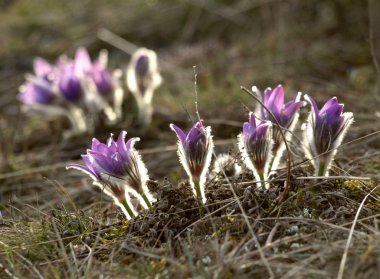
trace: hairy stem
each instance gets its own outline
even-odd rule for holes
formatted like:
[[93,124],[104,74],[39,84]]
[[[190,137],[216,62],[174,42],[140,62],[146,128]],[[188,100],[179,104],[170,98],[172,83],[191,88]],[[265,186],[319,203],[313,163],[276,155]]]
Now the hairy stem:
[[199,205],[201,215],[203,215],[203,210],[204,206],[202,196],[200,184],[199,180],[196,180],[192,183],[194,183],[194,187],[196,192],[198,205]]
[[151,202],[149,200],[144,192],[143,192],[140,194],[146,204],[148,208],[151,208],[152,206]]
[[261,186],[264,191],[266,189],[265,184],[265,182],[264,173],[259,173],[260,180],[261,182]]
[[135,217],[135,213],[134,215],[133,211],[127,202],[126,199],[121,200],[120,202],[126,210],[128,214],[131,218],[134,218]]
[[326,170],[326,163],[323,161],[321,161],[319,165],[318,173],[317,176],[325,176]]

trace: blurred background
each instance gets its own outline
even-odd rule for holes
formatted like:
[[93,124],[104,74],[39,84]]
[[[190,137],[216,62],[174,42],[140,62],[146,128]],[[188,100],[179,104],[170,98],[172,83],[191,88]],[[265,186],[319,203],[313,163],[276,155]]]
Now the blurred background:
[[[378,108],[377,75],[371,50],[369,9],[367,1],[347,0],[309,0],[305,1],[287,0],[242,0],[238,1],[168,0],[115,0],[111,1],[89,0],[50,1],[2,0],[0,6],[0,141],[1,148],[0,177],[2,200],[8,200],[27,196],[51,183],[45,179],[56,179],[65,186],[75,185],[72,173],[63,170],[68,161],[77,160],[89,145],[92,135],[69,141],[61,141],[61,124],[21,114],[17,93],[26,73],[31,72],[33,60],[37,55],[53,62],[62,52],[72,57],[77,47],[86,46],[94,58],[101,49],[109,50],[111,68],[125,69],[135,47],[143,46],[157,51],[164,83],[155,94],[153,101],[155,112],[153,124],[138,148],[145,150],[144,157],[153,179],[169,178],[177,180],[184,176],[178,164],[174,153],[176,138],[167,126],[172,122],[189,127],[195,115],[195,93],[194,78],[196,72],[199,112],[208,125],[212,125],[216,141],[230,140],[228,145],[221,144],[218,148],[225,151],[236,149],[233,142],[247,116],[247,110],[255,108],[256,102],[240,90],[240,86],[250,87],[256,84],[259,88],[274,87],[280,83],[285,85],[288,100],[299,91],[312,95],[320,104],[334,96],[346,104],[346,110],[355,112],[356,123],[347,140],[364,136],[378,129],[376,112]],[[378,141],[371,139],[350,148],[341,159],[344,169],[360,173],[364,168],[368,174],[377,175],[380,164],[372,159],[378,155]],[[112,132],[116,134],[122,129],[130,131],[128,136],[135,136],[132,123],[125,121],[97,132],[97,137],[103,140]],[[125,120],[129,117],[130,109],[128,103],[124,107]],[[74,189],[72,196],[79,192]],[[50,196],[46,191],[42,195]]]

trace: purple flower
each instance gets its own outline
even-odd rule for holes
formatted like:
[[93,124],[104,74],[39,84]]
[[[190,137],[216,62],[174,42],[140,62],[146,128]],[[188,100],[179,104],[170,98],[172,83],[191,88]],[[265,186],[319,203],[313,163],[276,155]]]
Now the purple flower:
[[81,82],[75,71],[75,66],[73,62],[67,62],[66,64],[62,64],[59,70],[58,81],[58,86],[60,91],[65,99],[69,101],[74,102],[80,99],[83,94],[82,85],[81,87]]
[[269,121],[260,121],[256,124],[256,118],[254,114],[250,111],[249,118],[249,122],[245,122],[243,125],[243,131],[238,137],[238,142],[239,148],[243,157],[243,160],[246,165],[253,173],[257,181],[261,181],[262,188],[266,187],[264,182],[267,178],[272,155],[271,153],[273,142],[271,137],[272,131],[272,123]]
[[30,105],[39,104],[44,105],[51,104],[54,98],[54,94],[53,94],[51,89],[47,83],[43,80],[38,79],[40,78],[36,78],[30,81],[29,81],[24,85],[20,87],[20,89],[19,100],[26,105]]
[[206,200],[204,190],[204,186],[207,172],[211,162],[211,158],[214,145],[211,134],[211,127],[204,127],[201,119],[193,126],[187,135],[179,128],[173,124],[170,124],[170,128],[176,133],[179,140],[178,143],[178,153],[180,161],[190,178],[190,181],[193,187],[194,193],[204,204]]
[[92,146],[90,150],[88,150],[88,154],[93,158],[100,170],[102,177],[112,177],[124,180],[126,184],[136,192],[140,194],[144,192],[148,178],[147,170],[138,153],[134,148],[135,143],[141,139],[137,138],[132,138],[125,142],[125,138],[126,132],[124,131],[119,134],[119,136],[116,142],[111,135],[106,144],[100,142],[94,138],[92,142]]
[[87,154],[82,156],[86,166],[75,164],[71,164],[66,168],[74,168],[85,172],[94,180],[94,184],[101,186],[106,193],[120,203],[124,203],[129,197],[128,193],[135,195],[140,201],[142,206],[146,208],[150,206],[154,198],[150,195],[146,184],[149,178],[147,172],[147,170],[138,153],[134,148],[135,142],[141,140],[138,138],[132,138],[125,142],[126,131],[122,131],[119,136],[116,142],[111,135],[106,144],[99,142],[95,137],[92,141],[92,145],[91,149],[87,150]]
[[[301,92],[298,93],[293,100],[286,103],[284,101],[285,92],[282,85],[278,85],[275,89],[267,88],[264,93],[264,98],[262,98],[260,91],[255,87],[251,88],[257,92],[263,101],[264,105],[271,111],[282,128],[285,134],[287,141],[290,141],[292,137],[292,133],[298,120],[298,114],[300,107],[304,106],[305,102],[301,101]],[[277,169],[282,155],[285,149],[285,145],[279,127],[275,124],[277,124],[265,108],[261,107],[259,111],[262,119],[272,121],[273,125],[273,142],[274,140],[272,151],[273,157],[269,172],[272,169]]]
[[113,90],[113,82],[112,77],[110,73],[104,65],[98,60],[94,62],[94,63],[92,71],[92,77],[98,91],[101,95],[106,95],[110,94]]
[[311,96],[305,95],[305,99],[311,104],[312,111],[310,113],[306,129],[305,130],[305,141],[306,139],[305,151],[314,164],[315,174],[319,176],[328,176],[328,172],[334,157],[337,151],[337,147],[341,144],[344,137],[354,118],[352,112],[343,112],[344,105],[339,103],[336,97],[334,97],[325,103],[321,110],[319,110],[317,105]]

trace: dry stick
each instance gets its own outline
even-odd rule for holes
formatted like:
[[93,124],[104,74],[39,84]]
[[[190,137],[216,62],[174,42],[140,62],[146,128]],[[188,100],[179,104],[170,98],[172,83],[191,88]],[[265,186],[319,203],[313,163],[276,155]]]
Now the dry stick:
[[360,212],[364,204],[367,199],[372,193],[375,190],[380,186],[377,186],[369,192],[364,198],[359,207],[355,216],[354,221],[351,227],[349,235],[341,261],[338,274],[337,277],[337,279],[343,279],[343,275],[346,261],[347,260],[348,252],[351,242],[353,235],[354,230],[359,217]]
[[282,127],[270,109],[268,109],[265,105],[254,93],[242,86],[239,88],[249,95],[253,98],[269,113],[275,122],[278,127],[284,142],[286,150],[287,150],[287,175],[285,188],[279,198],[279,204],[284,199],[286,195],[289,190],[290,182],[290,178],[292,163],[292,158],[290,149],[287,142],[286,137],[282,129]]

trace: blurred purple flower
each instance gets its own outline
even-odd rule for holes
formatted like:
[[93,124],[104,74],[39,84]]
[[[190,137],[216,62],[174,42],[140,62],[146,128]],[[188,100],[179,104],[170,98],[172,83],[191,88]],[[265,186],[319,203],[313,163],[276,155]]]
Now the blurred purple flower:
[[75,71],[75,66],[73,62],[68,62],[66,63],[61,65],[59,69],[58,70],[59,75],[58,76],[58,86],[60,91],[65,99],[69,101],[74,102],[80,99],[83,94],[83,92],[80,79],[78,77]]
[[193,187],[194,194],[198,197],[198,201],[206,202],[204,187],[205,185],[206,177],[211,161],[212,153],[214,146],[211,134],[211,127],[204,127],[201,119],[193,126],[187,135],[179,128],[175,124],[170,124],[170,128],[176,133],[179,140],[178,143],[178,153],[180,161],[190,178],[190,181]]
[[122,105],[124,98],[124,92],[120,80],[122,72],[118,68],[111,73],[107,70],[107,64],[108,57],[106,51],[101,51],[97,60],[93,63],[88,52],[85,48],[79,48],[75,54],[75,58],[71,59],[64,54],[60,55],[54,64],[51,64],[42,58],[36,58],[33,63],[34,75],[26,74],[27,82],[20,87],[19,99],[24,105],[22,109],[28,113],[35,113],[53,118],[64,117],[70,121],[72,130],[64,134],[69,136],[88,131],[93,131],[97,122],[97,118],[104,113],[109,123],[115,123],[122,115]]
[[[282,128],[283,128],[287,141],[291,140],[294,129],[298,120],[299,109],[306,104],[301,99],[302,92],[300,92],[295,96],[293,100],[286,103],[284,101],[285,91],[281,84],[274,89],[268,88],[264,91],[264,98],[255,85],[252,89],[257,92],[266,107],[271,111]],[[285,149],[285,145],[279,127],[275,124],[277,124],[265,108],[260,106],[259,112],[262,119],[272,121],[273,125],[273,142],[272,152],[273,156],[271,165],[269,171],[277,169],[282,155]]]
[[260,121],[256,124],[256,118],[254,114],[250,111],[249,118],[249,122],[245,122],[243,125],[243,131],[238,137],[238,145],[243,157],[243,160],[246,165],[253,173],[257,181],[261,181],[261,185],[263,188],[266,186],[264,181],[266,180],[268,175],[272,154],[271,155],[272,149],[273,141],[271,137],[272,131],[272,123],[269,121]]
[[98,91],[101,95],[106,95],[110,94],[113,90],[113,82],[111,73],[107,70],[106,66],[98,60],[94,62],[92,72],[92,77]]
[[310,113],[306,129],[305,130],[305,141],[306,139],[305,151],[314,164],[315,174],[319,176],[327,176],[332,162],[337,152],[337,148],[341,143],[348,129],[354,120],[352,112],[343,112],[344,105],[339,103],[336,97],[334,97],[325,103],[321,110],[319,110],[317,105],[311,96],[305,95],[305,99],[311,104],[312,111]]
[[51,89],[48,84],[44,80],[40,80],[36,77],[34,80],[28,81],[23,85],[20,88],[20,92],[18,97],[20,101],[26,105],[33,105],[37,104],[44,105],[50,104],[53,100],[54,98],[54,94],[53,94]]

